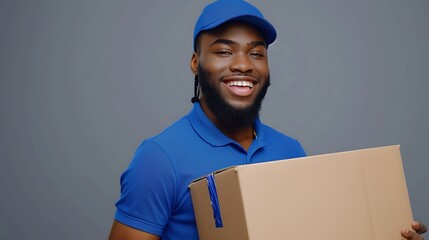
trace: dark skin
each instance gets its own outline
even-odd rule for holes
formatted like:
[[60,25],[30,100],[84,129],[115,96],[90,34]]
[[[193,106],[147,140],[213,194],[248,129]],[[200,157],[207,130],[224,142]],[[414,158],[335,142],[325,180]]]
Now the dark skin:
[[[402,236],[406,238],[404,239],[415,240],[424,240],[424,238],[420,235],[427,232],[427,226],[417,221],[415,221],[411,224],[411,228],[407,229],[403,229],[401,232]],[[414,230],[411,230],[412,229]]]
[[[198,41],[199,51],[193,54],[191,61],[191,70],[197,75],[199,65],[212,75],[211,82],[218,87],[223,98],[231,105],[238,109],[246,107],[253,103],[257,94],[261,89],[261,87],[267,80],[269,73],[267,50],[264,39],[256,28],[248,24],[236,22],[232,22],[224,25],[216,30],[201,34]],[[200,100],[201,107],[208,117],[225,135],[239,143],[243,148],[247,150],[253,141],[253,124],[244,125],[239,128],[231,129],[223,125],[208,106],[203,91]],[[250,92],[236,92],[227,84],[234,81],[246,81],[254,84]],[[249,76],[236,76],[240,74],[245,74]]]
[[[198,66],[204,67],[205,70],[210,72],[213,78],[211,80],[220,90],[222,96],[232,105],[238,108],[244,107],[253,103],[256,95],[260,90],[262,83],[267,80],[269,73],[267,50],[263,39],[258,30],[248,24],[240,23],[228,23],[213,31],[201,33],[197,43],[198,47],[197,52],[193,53],[191,61],[191,70],[196,75],[198,71]],[[224,126],[217,118],[207,105],[203,92],[200,101],[203,110],[210,120],[227,136],[239,143],[243,148],[247,150],[253,141],[253,126],[250,124],[234,129],[230,129]],[[110,233],[109,240],[159,240],[161,237],[129,227],[115,220]],[[424,238],[420,234],[427,232],[427,227],[419,222],[413,222],[411,228],[402,230],[402,235],[405,239],[414,240],[421,240]],[[227,81],[253,81],[254,86],[250,92],[238,93],[228,88]],[[261,77],[259,81],[248,77],[223,77],[231,75],[235,73],[246,73]]]
[[132,228],[119,222],[115,220],[112,226],[111,232],[110,233],[109,240],[159,240],[160,238],[159,236],[142,231]]
[[[216,77],[213,81],[219,86],[222,96],[231,104],[239,108],[247,106],[253,103],[256,95],[259,91],[263,81],[266,81],[269,73],[266,46],[263,38],[255,28],[247,24],[238,23],[226,24],[215,31],[202,33],[198,39],[199,49],[198,53],[193,53],[191,61],[191,70],[196,75],[199,64]],[[253,127],[251,124],[235,129],[228,129],[216,118],[214,113],[208,108],[203,92],[200,101],[203,110],[210,120],[227,136],[239,143],[243,148],[247,150],[253,141]],[[255,83],[252,92],[246,93],[241,96],[230,91],[225,83],[220,80],[221,77],[233,75],[235,73],[246,73],[261,76],[261,80]],[[159,240],[158,236],[129,227],[115,220],[108,240]],[[255,79],[248,77],[226,77],[227,81],[256,81]]]

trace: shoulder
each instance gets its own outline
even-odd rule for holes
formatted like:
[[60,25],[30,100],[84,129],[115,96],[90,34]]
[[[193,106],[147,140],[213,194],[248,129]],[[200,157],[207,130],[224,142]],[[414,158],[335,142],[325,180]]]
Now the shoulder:
[[267,147],[274,151],[287,151],[288,154],[290,154],[290,157],[301,157],[306,156],[306,154],[300,142],[296,139],[283,133],[282,133],[275,129],[269,126],[263,124],[262,126],[264,131],[264,143],[265,141]]
[[194,146],[200,142],[197,134],[192,127],[189,120],[188,115],[186,115],[168,127],[158,134],[144,140],[137,149],[134,156],[133,161],[136,164],[140,164],[144,163],[149,164],[154,164],[155,161],[158,164],[162,164],[164,168],[170,167],[170,168],[174,169],[178,158],[179,160],[193,146]]
[[137,148],[131,163],[130,168],[134,165],[140,165],[144,164],[148,165],[152,165],[152,169],[154,167],[153,164],[163,165],[164,168],[172,167],[171,164],[171,153],[168,152],[169,146],[174,146],[180,137],[181,136],[186,136],[185,131],[189,133],[190,127],[186,115],[180,119],[172,124],[161,132],[156,135],[143,140]]
[[269,126],[263,124],[262,126],[264,130],[264,140],[273,141],[278,141],[294,143],[299,143],[299,141],[298,140],[283,133]]
[[146,140],[149,140],[160,145],[167,144],[171,142],[177,141],[179,139],[183,139],[189,137],[191,133],[195,132],[194,131],[190,123],[188,116],[186,115],[163,130],[163,131],[156,135]]

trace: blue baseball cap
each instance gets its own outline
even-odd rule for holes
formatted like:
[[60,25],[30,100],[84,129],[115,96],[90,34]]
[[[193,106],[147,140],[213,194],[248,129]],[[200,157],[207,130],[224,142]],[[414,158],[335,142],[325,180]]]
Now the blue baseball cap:
[[194,34],[194,51],[196,48],[196,41],[199,34],[203,31],[210,30],[230,21],[240,21],[249,23],[256,27],[262,34],[266,42],[267,46],[275,41],[277,34],[273,25],[265,19],[261,12],[254,6],[242,0],[218,0],[206,6],[203,10],[195,25]]

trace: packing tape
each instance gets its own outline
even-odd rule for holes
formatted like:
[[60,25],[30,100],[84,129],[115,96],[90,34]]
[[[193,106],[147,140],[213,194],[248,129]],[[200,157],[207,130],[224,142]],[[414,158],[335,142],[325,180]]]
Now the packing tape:
[[208,188],[210,199],[211,204],[213,211],[213,215],[215,223],[216,228],[221,228],[223,227],[222,218],[221,214],[220,209],[218,198],[215,181],[214,174],[212,173],[206,177],[207,179]]

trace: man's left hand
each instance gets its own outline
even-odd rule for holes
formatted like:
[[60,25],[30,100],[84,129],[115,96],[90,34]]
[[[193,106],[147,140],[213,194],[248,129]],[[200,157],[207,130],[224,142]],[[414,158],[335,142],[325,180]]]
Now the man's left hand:
[[414,230],[414,231],[409,230],[411,229],[403,229],[401,232],[403,237],[404,237],[409,240],[424,240],[424,238],[420,235],[426,233],[427,231],[427,227],[423,224],[419,223],[421,222],[414,221],[411,225]]

